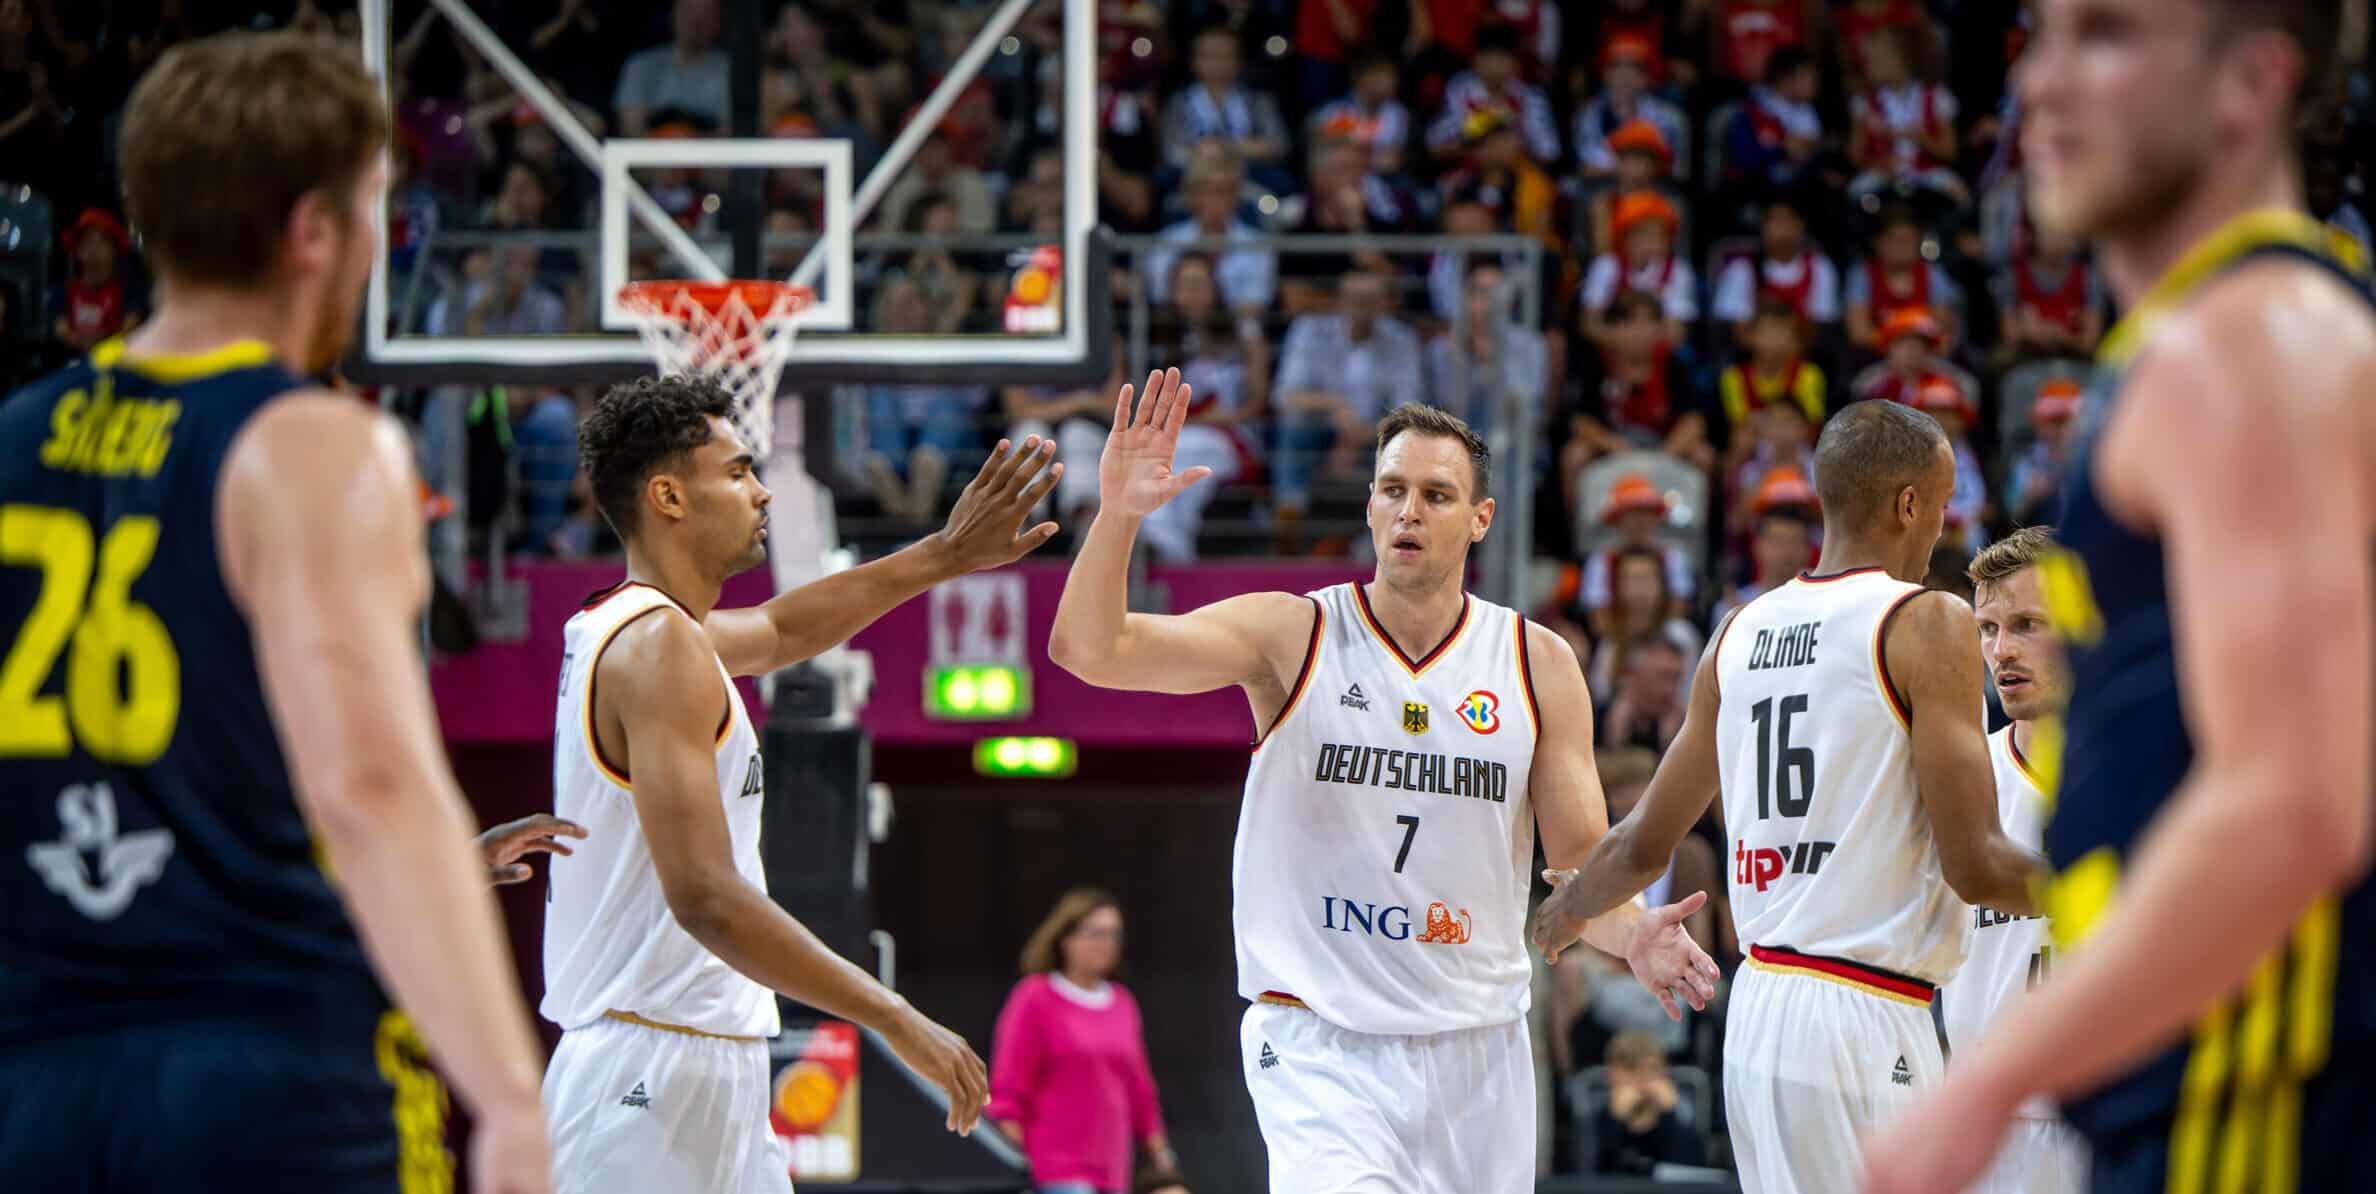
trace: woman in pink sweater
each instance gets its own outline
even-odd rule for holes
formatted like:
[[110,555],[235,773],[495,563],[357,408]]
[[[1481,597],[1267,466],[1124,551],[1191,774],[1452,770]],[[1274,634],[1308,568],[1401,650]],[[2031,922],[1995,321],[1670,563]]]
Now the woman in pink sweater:
[[1129,1189],[1135,1144],[1144,1144],[1154,1163],[1168,1169],[1172,1162],[1145,1048],[1139,1010],[1128,990],[1112,979],[1120,964],[1122,917],[1112,896],[1084,887],[1067,892],[1027,942],[1022,957],[1023,978],[1012,991],[997,1021],[991,1064],[989,1116],[1026,1151],[1041,1194],[1125,1194]]

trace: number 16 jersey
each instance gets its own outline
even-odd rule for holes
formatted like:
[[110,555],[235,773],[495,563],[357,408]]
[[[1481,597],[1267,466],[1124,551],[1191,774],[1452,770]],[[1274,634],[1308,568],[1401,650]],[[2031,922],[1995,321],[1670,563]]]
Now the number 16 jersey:
[[1971,934],[1968,911],[1944,880],[1928,813],[1921,802],[1913,767],[1907,707],[1883,665],[1882,641],[1895,614],[1923,589],[1870,567],[1816,578],[1805,574],[1749,602],[1719,633],[1715,670],[1720,702],[1716,737],[1725,824],[1731,840],[1731,905],[1741,943],[1848,961],[1941,985],[1965,959]]
[[1337,1027],[1373,1034],[1424,1034],[1507,1023],[1526,1013],[1530,975],[1525,922],[1535,840],[1528,785],[1537,724],[1522,618],[1513,610],[1467,596],[1446,638],[1415,658],[1387,637],[1360,586],[1348,583],[1313,593],[1316,621],[1299,678],[1250,763],[1232,864],[1240,993],[1250,1000],[1300,1003]]

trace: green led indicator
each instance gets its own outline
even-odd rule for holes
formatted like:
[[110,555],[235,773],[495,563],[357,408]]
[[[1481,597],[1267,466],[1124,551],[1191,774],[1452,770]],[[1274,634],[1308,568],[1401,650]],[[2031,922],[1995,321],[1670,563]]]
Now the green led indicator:
[[1006,665],[964,665],[927,668],[925,675],[924,703],[926,716],[940,720],[1016,720],[1028,717],[1031,709],[1029,671]]
[[976,773],[991,777],[1063,778],[1072,775],[1077,768],[1078,758],[1077,746],[1072,740],[1052,737],[999,737],[980,740],[973,751]]

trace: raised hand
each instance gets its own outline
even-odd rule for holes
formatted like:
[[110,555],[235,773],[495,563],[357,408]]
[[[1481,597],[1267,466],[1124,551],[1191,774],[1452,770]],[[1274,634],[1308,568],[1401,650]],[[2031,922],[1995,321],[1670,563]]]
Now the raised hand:
[[523,882],[532,877],[533,871],[529,864],[521,860],[530,853],[542,852],[568,856],[574,851],[559,839],[565,837],[584,839],[588,833],[581,825],[556,816],[541,813],[489,828],[478,837],[478,844],[489,870],[489,882],[499,885]]
[[1142,518],[1212,471],[1203,465],[1175,474],[1171,465],[1193,392],[1175,368],[1149,374],[1134,411],[1134,390],[1128,383],[1120,388],[1111,431],[1099,465],[1101,510]]
[[1025,521],[1063,475],[1063,463],[1049,464],[1055,450],[1055,443],[1030,435],[1017,451],[1003,438],[954,505],[939,538],[961,568],[968,572],[1008,564],[1044,544],[1058,529],[1056,522],[1046,521],[1024,530]]
[[941,1087],[951,1102],[945,1126],[961,1135],[970,1134],[989,1095],[985,1065],[961,1037],[909,1007],[900,1021],[884,1036],[900,1060],[919,1075]]

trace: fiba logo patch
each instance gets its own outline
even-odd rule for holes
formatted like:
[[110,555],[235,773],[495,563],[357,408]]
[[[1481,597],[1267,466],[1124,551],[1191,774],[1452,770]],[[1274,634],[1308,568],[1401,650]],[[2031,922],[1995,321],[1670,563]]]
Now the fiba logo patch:
[[1480,734],[1490,734],[1499,730],[1498,697],[1490,691],[1476,690],[1465,696],[1456,711],[1461,720],[1473,731]]

